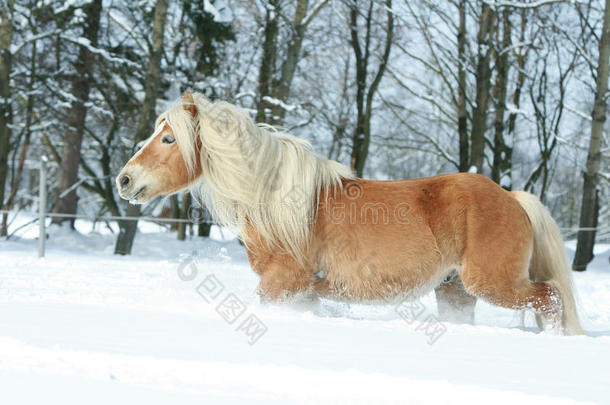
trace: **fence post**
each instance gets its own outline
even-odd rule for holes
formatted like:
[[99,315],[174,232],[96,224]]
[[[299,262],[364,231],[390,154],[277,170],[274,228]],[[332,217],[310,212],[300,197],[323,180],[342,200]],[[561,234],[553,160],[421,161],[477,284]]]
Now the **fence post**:
[[46,168],[47,158],[43,155],[40,162],[40,174],[39,178],[40,182],[39,187],[39,229],[38,252],[38,257],[44,257],[45,253],[46,231],[45,220],[46,222],[46,198],[47,194],[46,190],[47,176]]

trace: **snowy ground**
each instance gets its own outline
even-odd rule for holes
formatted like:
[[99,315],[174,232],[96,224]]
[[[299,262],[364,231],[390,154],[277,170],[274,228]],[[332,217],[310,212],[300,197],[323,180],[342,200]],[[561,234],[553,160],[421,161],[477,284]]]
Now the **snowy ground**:
[[[400,317],[394,306],[347,305],[325,301],[315,312],[259,303],[255,293],[257,278],[249,268],[245,252],[236,241],[223,241],[217,228],[213,240],[175,241],[175,235],[161,232],[154,224],[141,227],[131,258],[112,255],[114,237],[99,229],[92,233],[89,225],[79,222],[80,235],[58,228],[51,229],[46,258],[36,258],[35,228],[19,232],[20,237],[0,242],[0,402],[8,404],[187,403],[367,403],[444,404],[473,403],[610,403],[610,246],[598,246],[594,266],[584,274],[576,274],[583,324],[590,336],[564,337],[520,327],[519,314],[480,303],[476,306],[477,327],[445,323],[446,332],[431,345],[427,317],[437,312],[433,294],[422,298],[424,313],[410,324]],[[243,304],[244,313],[230,325],[217,310],[229,302]],[[268,329],[261,335],[242,325],[253,314]],[[197,253],[193,268],[188,260],[193,251]],[[205,287],[218,296],[205,295]],[[534,325],[530,315],[525,323]],[[572,254],[573,243],[566,244]]]

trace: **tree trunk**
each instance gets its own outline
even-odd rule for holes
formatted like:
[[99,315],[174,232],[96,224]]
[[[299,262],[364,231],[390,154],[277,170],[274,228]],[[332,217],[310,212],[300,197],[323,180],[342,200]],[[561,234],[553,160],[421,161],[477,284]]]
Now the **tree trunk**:
[[273,75],[277,56],[278,16],[279,6],[277,0],[272,0],[266,12],[262,60],[259,72],[258,85],[258,96],[256,122],[268,122],[267,112],[271,110],[271,105],[265,98],[271,96]]
[[351,44],[355,55],[357,96],[356,95],[357,113],[357,125],[353,137],[351,161],[351,168],[358,177],[362,177],[368,153],[370,143],[371,131],[372,103],[388,63],[393,40],[394,18],[391,0],[386,0],[385,5],[387,17],[387,24],[385,30],[385,38],[384,51],[377,70],[370,85],[367,87],[367,74],[369,66],[371,26],[373,22],[373,8],[374,2],[371,0],[365,18],[366,31],[365,32],[364,47],[361,48],[358,32],[357,20],[360,13],[357,4],[357,0],[354,0],[350,8],[350,24]]
[[[160,79],[161,81],[161,58],[163,50],[163,43],[164,29],[168,5],[168,0],[157,0],[155,7],[152,37],[152,47],[150,50],[150,56],[145,85],[145,97],[142,106],[141,114],[136,133],[135,140],[135,144],[147,138],[152,132],[156,114],[155,109]],[[130,254],[137,227],[137,221],[119,221],[120,230],[115,247],[115,254]],[[126,216],[140,216],[140,205],[133,205],[129,204],[126,211]]]
[[[173,194],[170,198],[170,204],[171,218],[179,218],[180,216],[180,205],[177,194]],[[179,226],[179,222],[175,222],[171,223],[171,229],[177,231]]]
[[472,121],[470,163],[471,167],[475,167],[480,174],[483,170],[484,154],[487,111],[490,93],[490,79],[491,75],[490,60],[495,17],[495,13],[487,3],[484,3],[482,7],[477,38],[478,50],[478,55],[476,71],[476,105],[474,109]]
[[[601,162],[601,149],[604,124],[606,120],[609,66],[610,50],[610,0],[606,0],[601,38],[599,46],[599,58],[597,70],[595,102],[592,117],[591,135],[584,179],[582,204],[581,208],[580,223],[580,228],[596,228],[598,213],[596,209],[597,199],[597,190],[599,182],[599,173]],[[595,240],[595,230],[580,230],[578,234],[577,248],[572,266],[574,270],[582,271],[586,270],[587,264],[593,259],[593,248]]]
[[[115,198],[114,188],[116,187],[111,165],[111,152],[108,147],[104,147],[102,153],[100,160],[100,162],[102,169],[102,173],[104,178],[103,183],[103,197],[108,208],[114,216],[120,216],[120,210]],[[106,146],[111,145],[118,131],[119,125],[117,115],[115,114],[113,123],[106,140]]]
[[466,56],[465,52],[466,44],[466,0],[461,0],[459,4],[459,24],[457,36],[458,58],[458,103],[457,107],[458,119],[459,151],[459,171],[464,172],[468,171],[469,167],[469,141],[467,123],[466,94],[466,70],[464,66],[466,62]]
[[[578,233],[577,247],[573,264],[573,270],[580,271],[585,271],[587,266],[594,258],[593,248],[595,243],[596,231],[590,230],[589,231],[583,230]],[[591,215],[592,222],[589,225],[590,228],[597,228],[598,224],[599,206],[600,202],[599,189],[596,189],[594,194],[593,211]]]
[[[291,32],[286,49],[286,55],[281,65],[279,78],[274,79],[274,70],[278,60],[278,48],[277,41],[279,30],[277,16],[280,11],[280,4],[277,0],[269,1],[272,10],[267,10],[264,34],[265,38],[263,44],[263,55],[259,72],[257,115],[256,118],[257,122],[264,122],[274,125],[282,125],[287,111],[281,103],[285,103],[289,98],[291,85],[300,57],[302,45],[307,26],[314,16],[328,1],[324,0],[308,15],[309,0],[297,0],[294,18],[290,23]],[[267,97],[274,99],[271,103]]]
[[494,89],[495,102],[496,106],[494,129],[493,161],[491,175],[492,180],[499,184],[505,189],[510,190],[512,185],[512,177],[511,173],[512,159],[512,148],[507,143],[504,134],[505,127],[504,120],[505,115],[509,68],[508,51],[511,45],[511,27],[509,10],[504,10],[502,22],[503,26],[501,46],[495,52],[496,57],[495,61],[497,73]]
[[12,19],[14,4],[14,0],[6,0],[0,10],[0,206],[4,206],[5,194],[5,185],[8,174],[8,166],[9,144],[11,133],[10,126],[12,122],[10,75],[12,67],[12,56],[10,51],[10,47],[12,40]]
[[[76,188],[70,189],[78,182],[78,172],[81,154],[81,148],[85,126],[85,122],[87,111],[86,103],[88,102],[92,79],[92,72],[95,61],[95,56],[86,46],[80,46],[78,57],[75,63],[75,74],[72,81],[71,89],[74,99],[71,103],[71,109],[68,115],[66,131],[63,142],[63,148],[59,171],[57,194],[53,209],[53,213],[75,214],[77,210],[77,195]],[[83,30],[83,35],[93,47],[97,47],[102,0],[96,0],[83,7],[86,16],[86,20]],[[51,222],[56,223],[69,222],[72,228],[74,224],[74,218],[55,218]]]
[[366,128],[364,104],[366,87],[368,64],[368,51],[370,32],[370,27],[372,16],[373,1],[369,1],[369,7],[365,22],[367,26],[364,54],[360,46],[360,40],[358,36],[358,16],[360,12],[358,8],[357,0],[354,1],[350,8],[350,24],[351,44],[355,54],[356,76],[356,84],[357,92],[356,96],[357,118],[356,127],[353,135],[353,139],[351,159],[351,169],[356,172],[357,176],[362,177],[364,156],[363,146],[366,135]]
[[[518,109],[520,106],[520,102],[522,89],[525,82],[525,65],[528,52],[531,47],[525,52],[521,51],[516,53],[517,67],[517,81],[512,100],[513,105]],[[525,36],[527,25],[527,11],[525,8],[521,13],[520,37],[519,41],[521,44],[525,43]],[[513,111],[509,114],[508,121],[508,134],[511,139],[514,139],[516,125],[517,113]]]
[[[33,41],[31,50],[30,61],[30,69],[28,83],[27,87],[28,93],[26,104],[26,118],[24,131],[25,133],[24,141],[18,161],[18,165],[16,173],[13,177],[15,181],[11,185],[11,191],[6,203],[3,208],[7,211],[13,207],[19,189],[21,184],[25,162],[30,144],[33,113],[33,106],[34,98],[31,92],[34,86],[36,66],[36,41]],[[2,223],[0,231],[0,236],[7,236],[8,232],[8,213],[2,213]]]
[[198,225],[198,236],[201,237],[208,237],[210,236],[211,226],[212,226],[211,221],[211,217],[209,214],[209,212],[205,206],[202,206],[202,213],[201,220]]
[[[286,102],[290,94],[290,88],[300,56],[302,44],[306,28],[304,21],[308,10],[308,0],[298,0],[292,27],[292,35],[286,53],[286,57],[282,64],[281,75],[279,79],[273,83],[273,88],[272,97],[282,102]],[[287,110],[277,103],[272,105],[271,110],[270,124],[275,125],[282,125],[286,111]]]
[[[189,211],[191,207],[191,195],[189,191],[183,192],[182,204],[182,208],[180,214],[180,219],[188,219],[189,215]],[[177,239],[183,241],[186,239],[186,232],[189,224],[185,222],[180,222],[178,225]]]

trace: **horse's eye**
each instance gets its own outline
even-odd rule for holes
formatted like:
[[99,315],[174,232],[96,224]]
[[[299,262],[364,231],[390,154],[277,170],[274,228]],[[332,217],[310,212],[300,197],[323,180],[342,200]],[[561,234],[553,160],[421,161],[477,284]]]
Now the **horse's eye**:
[[162,142],[165,144],[173,144],[175,142],[175,138],[169,135],[165,135],[164,137],[163,135]]

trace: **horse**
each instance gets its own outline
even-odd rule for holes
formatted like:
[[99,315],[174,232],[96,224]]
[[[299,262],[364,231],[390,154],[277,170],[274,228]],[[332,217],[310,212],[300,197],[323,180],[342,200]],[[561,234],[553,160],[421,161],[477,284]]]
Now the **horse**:
[[207,206],[218,223],[234,230],[244,243],[251,267],[261,278],[257,291],[264,302],[282,302],[308,295],[352,302],[392,302],[428,293],[454,272],[458,274],[467,293],[492,304],[516,310],[532,309],[547,327],[568,334],[582,334],[574,299],[571,274],[559,229],[549,212],[536,196],[522,191],[509,192],[481,174],[459,173],[407,180],[377,181],[355,177],[347,166],[317,155],[306,141],[268,126],[255,124],[247,112],[227,102],[211,102],[201,94],[186,91],[179,101],[156,119],[154,132],[126,164],[116,179],[119,195],[134,204],[143,204],[155,197],[188,190]]

